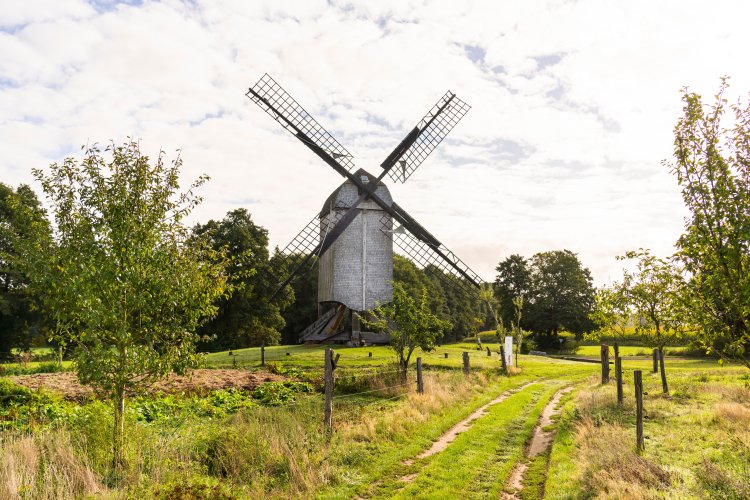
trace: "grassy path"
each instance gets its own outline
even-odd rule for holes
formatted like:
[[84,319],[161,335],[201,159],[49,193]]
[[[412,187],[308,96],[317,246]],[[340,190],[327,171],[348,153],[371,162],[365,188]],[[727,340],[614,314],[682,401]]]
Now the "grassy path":
[[468,430],[459,435],[445,450],[433,455],[407,462],[387,478],[373,486],[366,496],[378,498],[427,498],[464,497],[477,498],[498,497],[517,461],[523,459],[525,444],[529,439],[543,409],[560,386],[558,382],[547,381],[527,385],[501,402],[489,407],[486,414],[475,421]]

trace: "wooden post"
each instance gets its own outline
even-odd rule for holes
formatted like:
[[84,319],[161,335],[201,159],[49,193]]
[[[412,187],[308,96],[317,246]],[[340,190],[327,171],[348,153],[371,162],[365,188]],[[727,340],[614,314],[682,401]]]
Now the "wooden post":
[[422,370],[422,358],[418,357],[416,361],[417,377],[417,391],[419,394],[423,394],[424,390]]
[[659,358],[660,366],[661,378],[663,393],[668,395],[669,391],[667,381],[665,370],[664,357],[664,352],[663,348],[659,348]]
[[491,351],[489,346],[487,346],[487,356],[490,357],[491,357]]
[[325,373],[324,377],[325,383],[325,398],[324,421],[324,426],[329,435],[332,431],[332,403],[334,383],[333,371],[334,365],[333,350],[328,347],[325,351]]
[[614,354],[615,360],[618,356],[619,358],[619,346],[618,342],[615,342],[613,345],[614,350]]
[[635,392],[636,404],[636,446],[638,453],[643,452],[644,448],[643,421],[643,389],[642,374],[641,370],[634,370],[634,377]]
[[653,349],[652,353],[653,361],[653,373],[657,373],[659,369],[658,360],[659,356],[658,353],[658,349]]
[[237,364],[236,359],[236,355],[234,355],[232,356],[233,362],[233,368],[236,368]]
[[470,372],[469,357],[469,353],[467,352],[463,352],[463,371],[465,375],[468,375]]
[[448,359],[446,358],[448,358],[448,353],[446,353],[448,352],[444,353],[444,358]]
[[622,369],[622,358],[618,356],[615,359],[615,366],[617,389],[617,400],[619,405],[623,405],[623,392]]
[[372,356],[372,352],[368,352],[368,357],[371,358]]
[[261,366],[265,366],[265,346],[264,342],[262,342],[260,350],[261,358]]
[[503,373],[507,374],[508,373],[506,361],[505,350],[503,345],[500,345],[500,354],[501,362]]
[[606,384],[610,381],[609,372],[609,349],[606,344],[602,344],[601,347],[601,383]]

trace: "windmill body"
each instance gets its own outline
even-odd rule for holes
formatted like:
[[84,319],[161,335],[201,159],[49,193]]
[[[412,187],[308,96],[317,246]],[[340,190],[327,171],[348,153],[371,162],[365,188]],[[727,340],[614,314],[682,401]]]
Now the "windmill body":
[[[318,301],[323,306],[342,304],[350,310],[359,312],[371,310],[392,300],[393,252],[393,240],[391,234],[382,228],[390,222],[388,214],[373,201],[367,200],[356,206],[359,213],[319,260]],[[356,202],[361,193],[356,185],[347,180],[330,195],[320,212],[320,238],[324,239],[335,221]],[[374,193],[387,203],[393,204],[389,189],[380,181]],[[361,169],[354,174],[366,183],[377,182],[376,177]]]

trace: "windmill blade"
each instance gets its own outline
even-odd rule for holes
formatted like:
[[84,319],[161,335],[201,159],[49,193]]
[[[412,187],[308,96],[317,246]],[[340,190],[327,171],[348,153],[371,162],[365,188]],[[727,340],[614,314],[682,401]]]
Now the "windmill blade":
[[441,243],[394,202],[393,207],[399,215],[401,220],[396,219],[398,226],[394,225],[392,219],[385,214],[381,219],[381,231],[392,235],[394,245],[424,270],[435,269],[450,277],[452,282],[467,290],[475,291],[480,288],[483,281],[475,272],[451,251]]
[[449,90],[428,112],[412,130],[383,162],[381,166],[393,181],[405,182],[411,175],[440,143],[469,110],[470,106],[453,94]]
[[352,173],[356,168],[350,153],[328,132],[292,97],[271,77],[266,73],[260,79],[245,95],[313,151],[320,156],[335,169],[341,173],[340,168]]
[[302,256],[296,260],[291,268],[283,267],[276,278],[278,285],[271,298],[277,295],[297,277],[306,273],[312,268],[313,259],[321,255],[321,248],[328,235],[349,210],[339,210],[349,208],[338,204],[322,217],[317,213],[302,229],[280,252],[283,256]]

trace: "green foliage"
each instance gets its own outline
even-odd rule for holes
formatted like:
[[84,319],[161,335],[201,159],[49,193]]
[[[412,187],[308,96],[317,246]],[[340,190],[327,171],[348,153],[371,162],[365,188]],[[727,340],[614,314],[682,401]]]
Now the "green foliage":
[[42,206],[34,193],[28,185],[21,185],[15,190],[0,182],[0,359],[8,358],[14,346],[29,349],[34,337],[43,338],[44,326],[43,319],[39,313],[37,297],[28,286],[28,278],[18,263],[23,247],[36,231],[39,237],[48,237],[50,230]]
[[515,323],[516,309],[513,303],[514,297],[529,296],[532,284],[531,277],[531,273],[528,260],[518,254],[514,254],[501,261],[496,267],[497,276],[495,280],[494,289],[501,311],[501,317],[506,325],[511,325]]
[[482,302],[477,302],[475,297],[465,292],[459,283],[455,283],[456,278],[445,274],[438,268],[430,266],[420,270],[411,260],[398,255],[394,255],[394,282],[400,283],[411,296],[416,297],[421,295],[423,290],[427,290],[427,304],[431,312],[440,319],[448,322],[453,326],[444,332],[439,341],[444,342],[457,341],[476,333],[477,318],[482,318]]
[[728,105],[723,95],[728,85],[725,77],[712,105],[704,105],[701,96],[683,89],[683,115],[675,126],[674,163],[667,165],[676,176],[682,191],[683,200],[691,215],[686,220],[685,231],[677,243],[677,257],[689,275],[687,299],[692,322],[700,327],[699,341],[725,359],[740,361],[750,368],[750,105],[744,106],[740,103]]
[[232,291],[231,296],[219,298],[217,315],[199,329],[199,333],[212,337],[204,346],[210,350],[217,350],[253,346],[278,344],[281,337],[280,331],[285,324],[280,310],[291,303],[291,297],[280,294],[274,302],[268,301],[277,284],[273,277],[268,251],[268,231],[253,222],[248,211],[244,209],[237,209],[227,213],[222,221],[211,220],[204,224],[198,224],[193,229],[193,233],[198,239],[205,238],[216,252],[223,253],[229,262],[227,270]]
[[629,332],[629,327],[634,320],[632,311],[626,298],[627,294],[621,283],[614,282],[610,287],[601,288],[596,291],[594,308],[590,316],[591,320],[597,325],[597,329],[584,335],[587,340],[599,340],[603,338],[613,338],[622,339],[626,338]]
[[635,272],[624,270],[622,283],[612,289],[615,301],[619,301],[632,317],[636,318],[635,325],[636,332],[649,344],[662,348],[669,343],[677,341],[684,336],[684,312],[682,298],[683,282],[678,269],[670,263],[651,255],[649,250],[629,251],[622,259],[636,259],[637,268]]
[[161,500],[231,500],[239,498],[232,490],[231,485],[213,478],[209,478],[201,476],[189,476],[191,477],[185,478],[164,484],[155,486],[152,491],[153,498]]
[[66,402],[58,395],[43,391],[32,391],[16,385],[5,379],[0,379],[0,429],[5,430],[11,429],[25,431],[32,429],[46,428],[57,422],[66,420],[76,409],[75,405]]
[[267,406],[275,406],[289,402],[294,401],[299,393],[310,393],[314,391],[313,386],[306,382],[285,381],[281,382],[267,382],[260,385],[252,391],[252,397]]
[[42,185],[50,204],[55,223],[54,240],[40,238],[24,247],[24,269],[57,323],[56,338],[75,344],[76,371],[81,382],[92,385],[111,397],[115,405],[116,433],[115,453],[121,446],[125,390],[139,391],[149,383],[173,371],[180,372],[200,361],[195,352],[196,330],[204,320],[216,313],[215,302],[227,289],[226,260],[200,240],[192,239],[183,221],[201,200],[193,192],[207,180],[202,176],[185,194],[178,194],[181,162],[179,157],[167,167],[162,153],[153,164],[140,151],[137,142],[128,142],[123,145],[106,147],[109,158],[105,158],[97,146],[87,149],[81,162],[69,157],[61,164],[52,164],[48,174],[36,169],[33,174]]
[[418,347],[426,352],[431,351],[435,343],[445,332],[451,328],[451,324],[438,318],[429,309],[426,289],[422,290],[421,296],[417,299],[410,295],[401,283],[393,282],[393,299],[391,303],[377,307],[372,313],[372,317],[363,319],[365,324],[379,331],[387,332],[390,336],[390,346],[397,354],[399,366],[405,371],[408,366],[410,358],[414,350]]
[[[282,331],[282,344],[296,344],[298,340],[298,334],[318,318],[318,259],[313,257],[308,264],[309,269],[296,276],[285,291],[279,292],[286,295],[286,303],[293,299],[293,303],[284,309],[282,313],[285,325]],[[271,260],[271,266],[277,276],[283,275],[290,272],[297,267],[305,256],[301,254],[287,255],[281,253],[277,248]]]
[[559,331],[566,330],[572,332],[579,338],[585,333],[593,330],[595,326],[590,317],[594,304],[594,293],[593,282],[589,269],[583,267],[576,254],[568,250],[537,253],[532,257],[530,266],[531,288],[526,300],[521,326],[534,333],[534,340],[538,348],[544,350],[559,348]]

